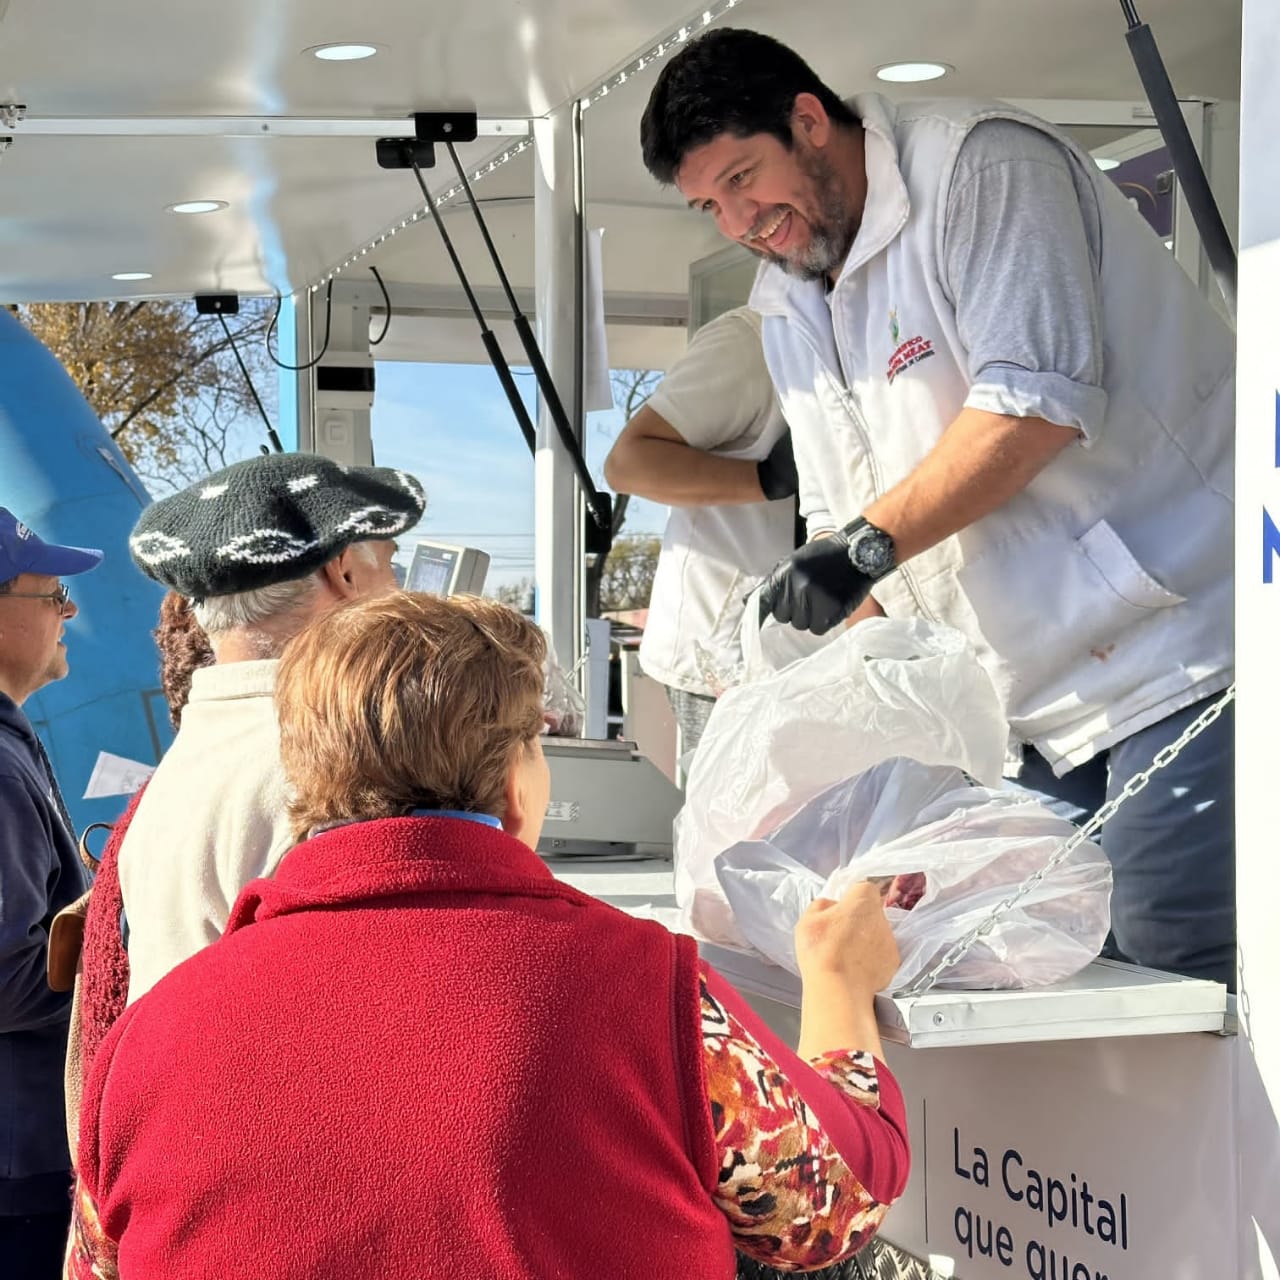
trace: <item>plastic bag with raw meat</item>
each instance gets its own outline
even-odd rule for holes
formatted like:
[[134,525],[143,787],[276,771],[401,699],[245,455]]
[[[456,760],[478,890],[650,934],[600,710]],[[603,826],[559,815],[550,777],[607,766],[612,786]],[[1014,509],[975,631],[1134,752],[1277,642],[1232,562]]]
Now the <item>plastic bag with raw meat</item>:
[[[796,973],[792,933],[800,914],[818,896],[837,898],[856,880],[885,880],[892,894],[887,910],[902,959],[891,990],[907,987],[1044,865],[1075,828],[1023,792],[975,787],[960,770],[900,759],[885,762],[816,796],[765,839],[739,842],[716,859],[717,875],[741,934],[756,950]],[[967,989],[1008,989],[1046,985],[1072,976],[1096,957],[1108,933],[1111,869],[1100,848],[1086,841],[1052,870],[940,979],[937,986]]]
[[770,833],[818,793],[891,757],[908,756],[927,764],[956,766],[983,783],[999,785],[1009,734],[996,691],[967,640],[955,630],[922,620],[872,619],[843,632],[815,652],[774,672],[743,628],[753,678],[726,691],[716,703],[690,768],[685,805],[676,821],[676,897],[692,930],[712,942],[745,947],[716,875],[715,859],[731,845]]

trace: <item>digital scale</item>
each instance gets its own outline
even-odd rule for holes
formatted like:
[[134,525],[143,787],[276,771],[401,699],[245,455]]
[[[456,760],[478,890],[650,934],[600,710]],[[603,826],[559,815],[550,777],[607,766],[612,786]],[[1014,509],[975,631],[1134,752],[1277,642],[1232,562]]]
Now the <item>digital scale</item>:
[[537,851],[544,856],[645,857],[672,857],[673,823],[684,796],[648,758],[640,754],[635,744],[623,741],[543,737],[542,746],[550,768],[551,796]]
[[425,541],[418,542],[404,582],[405,590],[447,596],[462,594],[479,596],[482,592],[490,561],[488,553],[477,549]]

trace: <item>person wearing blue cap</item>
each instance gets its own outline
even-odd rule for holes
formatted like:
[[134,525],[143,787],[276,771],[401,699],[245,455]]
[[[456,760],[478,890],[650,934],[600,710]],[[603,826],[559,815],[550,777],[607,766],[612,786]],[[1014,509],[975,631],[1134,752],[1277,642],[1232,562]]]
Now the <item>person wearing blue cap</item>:
[[75,833],[47,755],[21,706],[32,694],[69,673],[63,627],[78,612],[62,579],[92,570],[102,561],[102,551],[46,543],[7,510],[0,507],[0,1253],[8,1280],[50,1280],[59,1274],[70,1214],[71,1163],[63,1120],[63,1068],[71,1006],[70,993],[52,991],[45,980],[49,931],[54,915],[85,893],[90,879],[79,858]]

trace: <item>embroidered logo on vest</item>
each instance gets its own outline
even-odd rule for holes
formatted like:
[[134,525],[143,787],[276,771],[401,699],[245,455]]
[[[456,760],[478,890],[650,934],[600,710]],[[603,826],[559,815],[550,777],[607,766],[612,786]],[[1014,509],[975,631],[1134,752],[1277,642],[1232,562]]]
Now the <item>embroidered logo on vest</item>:
[[889,326],[891,338],[896,348],[890,358],[886,372],[887,380],[891,385],[902,371],[935,354],[932,340],[919,336],[900,342],[900,329],[896,307],[889,310]]

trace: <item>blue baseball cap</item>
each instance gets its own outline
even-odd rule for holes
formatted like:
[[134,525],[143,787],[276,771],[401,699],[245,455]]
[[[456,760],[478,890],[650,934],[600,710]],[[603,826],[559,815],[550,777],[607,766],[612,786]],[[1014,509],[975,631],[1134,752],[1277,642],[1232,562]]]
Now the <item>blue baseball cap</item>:
[[0,583],[7,582],[24,573],[60,577],[77,575],[96,568],[103,559],[102,550],[62,546],[45,542],[4,507],[0,507]]

